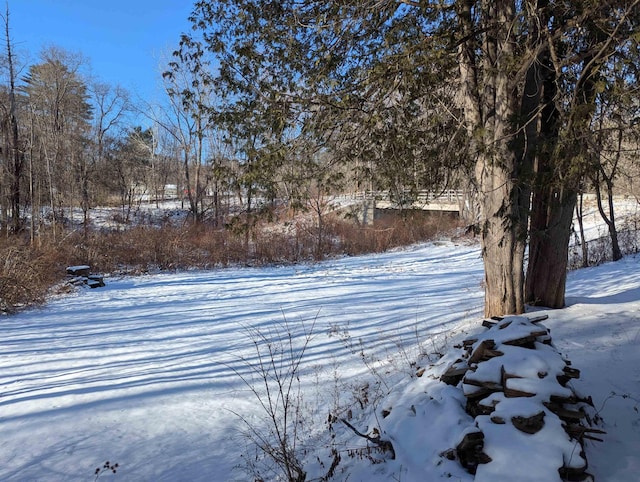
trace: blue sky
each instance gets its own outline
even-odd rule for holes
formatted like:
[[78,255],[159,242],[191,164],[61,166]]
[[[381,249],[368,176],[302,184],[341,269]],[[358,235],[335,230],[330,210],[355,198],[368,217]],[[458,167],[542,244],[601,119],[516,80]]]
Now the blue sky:
[[[101,81],[127,88],[133,95],[151,101],[158,97],[161,80],[161,60],[177,48],[181,33],[191,29],[187,18],[193,8],[193,1],[184,0],[9,0],[11,36],[18,53],[28,57],[28,63],[35,63],[43,46],[54,45],[71,52],[81,53],[88,61],[91,72]],[[5,11],[5,2],[1,2],[0,10]]]

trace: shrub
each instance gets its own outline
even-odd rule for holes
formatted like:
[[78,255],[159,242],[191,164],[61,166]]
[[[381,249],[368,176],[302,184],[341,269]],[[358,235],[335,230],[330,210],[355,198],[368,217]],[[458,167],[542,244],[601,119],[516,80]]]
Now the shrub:
[[299,218],[280,224],[261,222],[253,226],[249,236],[245,238],[245,233],[204,224],[197,225],[190,223],[175,225],[170,224],[134,226],[124,230],[101,231],[94,230],[85,235],[78,231],[70,230],[54,239],[44,233],[32,244],[23,236],[7,236],[0,241],[0,255],[4,262],[0,267],[0,312],[13,312],[18,308],[42,302],[51,288],[64,281],[66,265],[89,264],[93,272],[127,274],[143,273],[160,270],[207,269],[232,265],[261,265],[294,263],[343,254],[354,255],[377,252],[430,239],[439,233],[458,225],[457,219],[449,216],[419,212],[399,217],[384,216],[372,226],[360,226],[337,216],[327,216],[320,231],[311,219]]

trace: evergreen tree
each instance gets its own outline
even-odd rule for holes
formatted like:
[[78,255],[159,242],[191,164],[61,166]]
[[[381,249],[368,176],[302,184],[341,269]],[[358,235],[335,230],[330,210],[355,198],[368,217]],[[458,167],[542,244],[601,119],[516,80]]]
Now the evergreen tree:
[[74,199],[79,198],[81,171],[86,160],[88,139],[90,135],[92,112],[86,84],[79,72],[81,60],[72,54],[56,48],[49,48],[41,53],[41,62],[30,67],[24,81],[24,90],[31,110],[33,130],[33,142],[32,151],[37,158],[31,162],[39,175],[45,179],[46,192],[41,193],[44,198],[48,198],[51,213],[54,237],[57,229],[57,223],[62,220],[64,207],[72,207]]
[[[584,146],[593,117],[597,94],[608,61],[637,45],[638,0],[616,0],[602,4],[590,2],[487,0],[434,1],[404,0],[326,2],[312,1],[205,0],[196,2],[191,19],[195,30],[219,67],[215,84],[243,116],[253,116],[259,105],[264,112],[283,113],[282,122],[302,133],[312,133],[316,141],[340,157],[371,166],[380,186],[400,192],[446,183],[453,168],[470,173],[480,209],[479,224],[485,268],[485,315],[523,312],[525,300],[554,307],[563,305],[570,226],[579,180],[586,169]],[[526,292],[524,262],[531,221],[531,241]],[[265,125],[252,124],[264,134]]]

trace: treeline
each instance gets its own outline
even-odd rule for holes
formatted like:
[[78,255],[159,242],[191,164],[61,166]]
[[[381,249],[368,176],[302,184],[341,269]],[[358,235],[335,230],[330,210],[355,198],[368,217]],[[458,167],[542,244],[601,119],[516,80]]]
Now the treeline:
[[[39,62],[21,69],[8,41],[4,61],[9,82],[0,87],[0,156],[0,229],[7,234],[29,233],[33,242],[45,232],[52,233],[54,238],[69,227],[75,213],[81,212],[85,231],[90,227],[91,207],[108,205],[121,207],[119,219],[126,224],[136,203],[141,199],[158,200],[170,197],[184,199],[194,218],[199,221],[207,214],[218,220],[230,207],[223,202],[232,194],[240,193],[234,185],[239,168],[228,156],[223,158],[210,124],[201,128],[197,138],[190,131],[193,127],[192,120],[182,117],[181,107],[170,103],[162,107],[134,104],[129,93],[122,88],[96,81],[83,74],[84,62],[81,56],[53,47],[41,51]],[[138,125],[139,119],[150,128]]]
[[175,162],[157,150],[158,141],[151,130],[129,125],[137,108],[125,90],[92,79],[83,73],[86,66],[81,56],[53,47],[43,50],[37,63],[24,67],[14,53],[6,22],[6,54],[3,58],[9,80],[0,90],[0,115],[2,167],[0,171],[0,226],[4,232],[16,234],[29,231],[32,237],[37,236],[44,230],[51,231],[54,237],[66,227],[73,209],[82,210],[84,223],[88,225],[90,209],[99,204],[130,204],[133,191],[139,182],[155,188],[177,179]]
[[[154,201],[179,198],[196,224],[206,220],[215,226],[232,228],[236,232],[248,233],[259,218],[281,205],[294,209],[312,209],[320,215],[326,206],[326,195],[344,188],[344,167],[333,162],[326,153],[307,153],[282,144],[266,154],[262,145],[259,156],[245,154],[258,151],[258,136],[231,122],[225,122],[216,110],[217,103],[213,89],[172,62],[163,77],[166,96],[164,102],[154,105],[141,101],[133,102],[130,93],[120,87],[103,83],[88,76],[86,62],[80,55],[55,47],[44,48],[34,65],[24,65],[16,55],[10,35],[8,11],[3,25],[6,41],[0,61],[6,80],[0,87],[0,231],[7,235],[29,235],[32,244],[42,240],[45,234],[55,240],[61,233],[80,222],[86,235],[91,229],[91,209],[97,206],[119,206],[118,218],[125,226],[130,220],[132,211],[141,200]],[[246,121],[250,122],[251,112],[247,110]]]

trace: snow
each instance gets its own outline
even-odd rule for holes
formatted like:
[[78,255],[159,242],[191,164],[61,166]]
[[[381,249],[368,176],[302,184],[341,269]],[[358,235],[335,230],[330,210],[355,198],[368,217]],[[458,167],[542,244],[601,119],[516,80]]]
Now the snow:
[[[252,454],[243,419],[260,427],[265,415],[244,379],[253,383],[258,356],[254,342],[277,344],[288,332],[296,349],[310,336],[300,371],[305,413],[302,458],[310,480],[326,474],[332,443],[343,455],[333,480],[368,481],[474,480],[457,462],[442,456],[475,426],[472,418],[464,412],[465,399],[460,390],[440,382],[438,377],[460,353],[454,346],[467,338],[482,338],[482,265],[478,246],[442,241],[387,253],[299,266],[233,269],[106,279],[106,287],[54,299],[46,306],[0,320],[0,481],[88,481],[105,461],[119,464],[118,473],[101,475],[100,480],[155,481],[207,481],[250,480],[240,468]],[[640,296],[639,257],[569,273],[566,309],[540,311],[558,349],[582,375],[570,383],[580,394],[592,396],[606,434],[604,443],[587,443],[588,470],[599,481],[640,481]],[[533,436],[479,417],[492,463],[479,466],[476,480],[561,480],[544,460],[560,457],[580,465],[575,442],[569,440],[546,413],[544,428]],[[363,433],[374,434],[376,430],[393,443],[396,459],[378,451],[364,453],[367,442],[337,421],[328,430],[327,413],[346,418]],[[532,366],[515,360],[519,376],[556,373],[561,367],[541,350]],[[505,417],[538,410],[533,399],[516,400],[494,397],[497,412]]]
[[[497,424],[489,422],[489,416],[479,416],[479,427],[485,435],[485,451],[492,459],[491,463],[479,465],[475,479],[478,482],[500,482],[515,481],[524,482],[561,481],[557,467],[563,466],[563,461],[571,459],[574,466],[576,460],[581,459],[580,455],[576,451],[577,444],[569,439],[561,427],[559,419],[546,410],[545,425],[540,431],[534,434],[526,434],[515,429],[509,424]],[[519,413],[523,407],[530,402],[523,400],[510,399],[499,404],[499,406],[506,402],[517,407],[513,413]]]
[[89,270],[90,268],[90,266],[86,265],[77,265],[75,266],[70,266],[66,268],[68,272],[69,271],[74,272],[84,270]]

